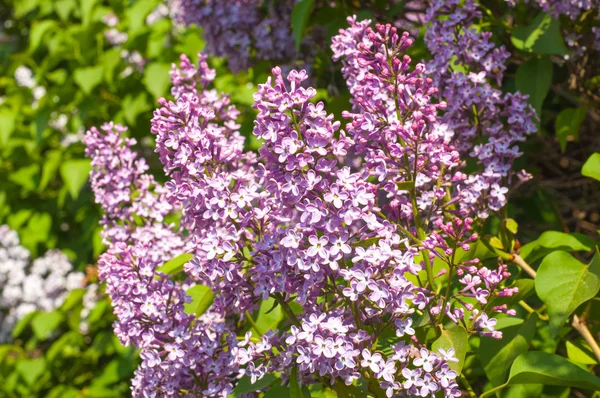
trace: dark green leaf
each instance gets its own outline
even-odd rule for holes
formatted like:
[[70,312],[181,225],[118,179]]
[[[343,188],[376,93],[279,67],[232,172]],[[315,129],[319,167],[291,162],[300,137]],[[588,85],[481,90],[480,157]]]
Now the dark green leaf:
[[541,113],[542,105],[547,95],[551,85],[553,70],[552,62],[549,56],[545,56],[538,58],[533,58],[520,65],[516,72],[516,88],[523,94],[529,95],[529,102],[536,111],[537,115],[541,118]]
[[576,141],[579,139],[579,128],[586,116],[588,109],[587,107],[580,107],[578,108],[571,108],[563,109],[558,115],[555,121],[555,132],[561,148],[562,153],[565,151],[568,139],[570,138]]
[[293,366],[289,381],[290,397],[291,398],[303,398],[303,394],[299,384],[297,372],[298,372],[298,368],[295,366]]
[[539,13],[530,25],[515,28],[512,34],[511,40],[513,44],[517,49],[529,52],[533,52],[539,54],[553,54],[564,55],[568,53],[568,50],[564,43],[560,29],[560,25],[559,21],[554,19],[547,13]]
[[234,389],[232,393],[235,397],[252,392],[256,391],[261,390],[275,383],[279,379],[270,373],[265,375],[261,380],[257,380],[253,385],[250,377],[246,376],[242,377]]
[[485,372],[492,385],[498,386],[506,382],[509,370],[514,360],[521,354],[528,351],[530,343],[533,338],[536,329],[537,315],[533,313],[525,322],[520,319],[507,317],[499,319],[496,328],[504,334],[501,340],[482,336],[479,349],[479,356]]
[[350,245],[353,247],[360,247],[367,248],[373,245],[377,245],[380,239],[382,238],[378,237],[373,237],[375,238],[370,238],[355,242],[354,242]]
[[314,0],[300,0],[295,4],[293,9],[291,18],[293,34],[295,39],[296,51],[299,51],[304,33],[314,6]]
[[38,313],[36,310],[35,312],[33,312],[29,313],[20,319],[18,321],[13,328],[11,334],[12,337],[15,338],[19,337],[23,332],[28,325],[30,325],[31,321]]

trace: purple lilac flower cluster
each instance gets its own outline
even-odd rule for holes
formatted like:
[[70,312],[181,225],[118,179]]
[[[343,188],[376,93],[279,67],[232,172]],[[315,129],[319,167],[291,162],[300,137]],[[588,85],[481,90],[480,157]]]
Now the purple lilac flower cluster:
[[[439,91],[436,95],[449,103],[440,120],[445,125],[446,133],[460,155],[473,157],[481,168],[480,172],[469,175],[462,186],[461,202],[471,206],[481,218],[487,217],[489,210],[497,211],[506,204],[506,194],[515,179],[511,167],[515,159],[521,155],[517,144],[537,130],[534,109],[526,102],[527,97],[519,93],[502,93],[494,83],[500,86],[509,54],[503,46],[497,47],[491,40],[491,32],[477,30],[472,25],[482,16],[473,0],[468,0],[463,4],[457,0],[447,1],[433,1],[426,14],[430,26],[425,36],[425,41],[433,57],[427,64],[428,72]],[[517,176],[527,176],[523,172]]]
[[[344,69],[354,96],[352,112],[344,112],[346,131],[321,102],[315,103],[316,89],[302,86],[308,78],[307,72],[292,70],[286,76],[279,67],[254,96],[257,115],[253,133],[265,142],[258,154],[243,151],[243,138],[238,131],[237,111],[228,98],[210,87],[215,75],[202,54],[197,67],[184,56],[172,71],[172,101],[161,99],[152,121],[158,152],[169,180],[162,188],[146,172],[148,166],[131,151],[135,141],[123,137],[126,129],[110,124],[89,131],[85,139],[94,168],[91,178],[97,200],[106,210],[104,235],[110,249],[100,258],[100,277],[105,280],[118,318],[114,329],[121,340],[141,348],[142,363],[132,384],[135,396],[196,395],[225,397],[231,392],[236,379],[247,375],[253,383],[269,373],[281,374],[285,384],[294,371],[303,385],[317,382],[355,384],[358,380],[379,386],[388,397],[407,395],[429,396],[441,391],[447,397],[461,395],[451,363],[457,361],[454,350],[430,350],[430,343],[416,331],[450,321],[472,334],[500,338],[492,312],[510,312],[506,307],[486,308],[491,297],[516,293],[502,284],[509,275],[504,264],[490,270],[475,260],[458,260],[457,250],[467,251],[478,236],[473,232],[471,207],[461,201],[469,177],[460,171],[460,154],[437,115],[448,105],[431,101],[438,92],[422,63],[411,69],[411,58],[403,54],[413,41],[389,25],[378,25],[373,29],[350,18],[351,26],[334,39],[334,53],[345,58]],[[198,283],[209,287],[215,295],[213,305],[201,317],[186,314],[183,304],[190,299],[184,290]],[[286,319],[265,333],[253,327],[253,314],[266,299],[281,307]],[[159,265],[181,253],[192,253],[194,258],[183,266],[183,274],[169,277],[156,270]],[[179,228],[165,221],[180,212]]]
[[190,301],[184,290],[192,284],[188,281],[173,282],[156,269],[164,262],[182,253],[193,251],[192,239],[178,234],[174,224],[166,223],[165,218],[173,215],[174,209],[166,199],[166,189],[155,182],[152,176],[146,173],[149,166],[132,151],[135,140],[124,137],[125,128],[111,123],[103,125],[101,131],[93,128],[86,134],[87,155],[92,158],[93,169],[90,178],[97,202],[102,205],[105,213],[102,223],[104,227],[103,237],[109,248],[99,259],[99,277],[106,282],[106,290],[112,301],[117,319],[114,325],[115,332],[123,344],[132,344],[141,349],[142,362],[136,373],[131,387],[135,396],[166,396],[188,391],[190,395],[225,396],[232,390],[229,367],[235,366],[220,343],[227,330],[224,319],[216,312],[208,312],[198,319],[184,312],[184,303]]
[[[538,7],[549,13],[555,18],[557,18],[562,15],[566,15],[573,20],[577,19],[582,13],[588,10],[598,10],[600,7],[600,3],[596,0],[534,0]],[[517,3],[513,0],[507,0],[507,2],[513,6]]]
[[291,29],[290,15],[295,2],[291,0],[264,2],[260,0],[172,0],[172,7],[175,13],[175,18],[186,25],[197,24],[202,27],[207,46],[207,53],[221,57],[228,57],[228,64],[230,69],[235,72],[245,70],[257,61],[266,60],[284,62],[290,61],[296,54],[294,40]]

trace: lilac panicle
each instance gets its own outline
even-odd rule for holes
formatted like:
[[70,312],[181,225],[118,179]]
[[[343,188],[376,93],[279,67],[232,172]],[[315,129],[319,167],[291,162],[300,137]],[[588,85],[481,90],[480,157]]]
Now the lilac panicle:
[[[172,71],[172,100],[161,99],[151,122],[159,156],[168,179],[163,188],[146,173],[147,166],[131,152],[132,141],[123,137],[124,129],[108,124],[103,131],[91,130],[85,139],[93,162],[92,182],[98,200],[106,209],[105,225],[109,251],[101,257],[100,268],[118,317],[114,330],[122,341],[141,347],[142,362],[132,386],[135,396],[191,395],[227,397],[239,377],[248,376],[253,383],[270,373],[279,372],[286,384],[294,367],[302,384],[339,381],[350,384],[361,378],[377,383],[390,397],[402,394],[460,396],[455,373],[448,364],[457,360],[454,350],[432,351],[416,332],[424,324],[436,325],[448,320],[474,334],[500,338],[492,313],[508,311],[500,306],[488,310],[489,299],[516,292],[503,286],[509,275],[505,265],[489,268],[463,255],[478,238],[473,230],[474,218],[494,210],[495,203],[477,197],[473,203],[464,200],[472,176],[463,173],[464,158],[476,149],[465,149],[464,136],[453,131],[452,116],[463,117],[444,101],[435,73],[422,64],[414,65],[405,53],[413,40],[390,25],[370,26],[350,18],[350,26],[333,39],[334,57],[343,60],[343,70],[353,97],[352,110],[344,112],[345,126],[328,113],[324,103],[314,101],[316,89],[304,86],[309,75],[304,70],[285,73],[278,66],[254,95],[254,135],[264,143],[258,154],[244,152],[237,119],[239,113],[227,97],[210,87],[215,75],[202,55],[197,66],[183,56]],[[198,283],[209,287],[216,297],[208,311],[199,317],[185,313],[186,289]],[[257,329],[252,318],[264,300],[279,306],[287,318],[266,332]],[[193,257],[174,278],[161,274],[156,268],[179,253],[192,253]],[[437,292],[436,285],[451,283],[453,295]],[[391,340],[379,340],[381,331],[390,327]],[[180,214],[179,226],[166,222]],[[493,191],[503,195],[501,185]]]

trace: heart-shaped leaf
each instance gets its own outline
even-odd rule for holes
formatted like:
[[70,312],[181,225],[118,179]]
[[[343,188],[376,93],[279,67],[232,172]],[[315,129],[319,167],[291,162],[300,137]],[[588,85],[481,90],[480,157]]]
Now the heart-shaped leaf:
[[458,362],[447,362],[450,368],[460,374],[463,366],[468,346],[468,335],[465,329],[461,326],[456,326],[448,329],[444,328],[443,327],[441,335],[433,344],[432,347],[433,351],[437,353],[439,348],[446,350],[453,349]]
[[539,267],[535,281],[536,292],[541,300],[547,304],[547,309],[550,319],[550,328],[552,335],[556,336],[559,329],[578,306],[596,295],[600,289],[600,257],[597,253],[588,265],[580,262],[568,253],[561,251],[557,251],[546,256]]

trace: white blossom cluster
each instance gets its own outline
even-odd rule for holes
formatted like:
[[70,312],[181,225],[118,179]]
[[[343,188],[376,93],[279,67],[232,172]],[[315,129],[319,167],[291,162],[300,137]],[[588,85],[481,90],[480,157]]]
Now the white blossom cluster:
[[38,86],[34,77],[31,69],[25,66],[21,65],[15,71],[14,77],[15,81],[18,86],[27,88],[31,89],[34,100],[32,105],[35,109],[37,106],[37,102],[46,95],[46,89],[42,86]]
[[80,272],[72,272],[72,266],[67,257],[61,252],[57,250],[48,251],[45,255],[32,261],[28,250],[21,246],[17,233],[5,225],[0,227],[0,342],[7,341],[16,322],[29,313],[37,310],[46,311],[54,310],[61,305],[72,290],[83,287],[84,281],[84,274]]

